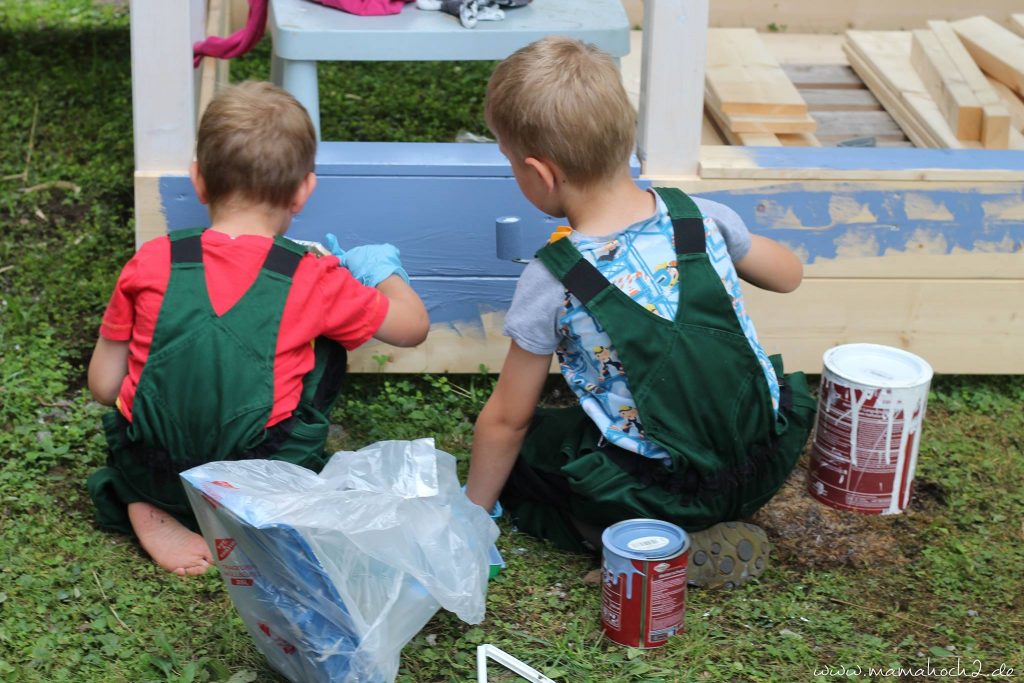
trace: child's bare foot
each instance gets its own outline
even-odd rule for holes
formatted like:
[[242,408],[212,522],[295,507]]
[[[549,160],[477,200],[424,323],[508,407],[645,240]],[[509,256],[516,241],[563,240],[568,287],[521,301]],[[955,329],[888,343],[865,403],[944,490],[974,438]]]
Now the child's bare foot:
[[191,576],[203,574],[209,567],[212,560],[207,544],[201,536],[189,530],[168,513],[145,502],[129,503],[128,510],[129,518],[141,545],[159,566],[180,576]]

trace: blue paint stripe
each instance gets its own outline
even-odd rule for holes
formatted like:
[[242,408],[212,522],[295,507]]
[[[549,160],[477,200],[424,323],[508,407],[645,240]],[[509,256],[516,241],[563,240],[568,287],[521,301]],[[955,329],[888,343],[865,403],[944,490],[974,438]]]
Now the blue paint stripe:
[[982,150],[910,148],[752,147],[747,148],[752,161],[762,168],[776,168],[795,169],[822,168],[836,170],[873,170],[936,169],[1024,171],[1024,152],[1009,150]]
[[[324,142],[319,145],[316,162],[317,175],[352,176],[374,175],[381,176],[411,176],[512,177],[512,171],[508,161],[494,143],[415,143],[375,142]],[[639,177],[640,167],[638,159],[634,156],[631,160],[632,177]]]

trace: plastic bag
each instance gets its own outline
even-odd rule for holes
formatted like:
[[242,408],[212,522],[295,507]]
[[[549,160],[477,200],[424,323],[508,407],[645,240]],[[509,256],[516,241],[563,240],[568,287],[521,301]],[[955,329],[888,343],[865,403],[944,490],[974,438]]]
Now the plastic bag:
[[486,511],[468,500],[458,486],[454,456],[435,450],[433,439],[379,442],[356,452],[337,452],[319,475],[290,463],[262,460],[212,462],[181,473],[189,499],[233,601],[253,639],[274,668],[294,682],[339,681],[380,682],[395,680],[401,649],[442,606],[470,624],[484,619],[490,548],[500,533]]

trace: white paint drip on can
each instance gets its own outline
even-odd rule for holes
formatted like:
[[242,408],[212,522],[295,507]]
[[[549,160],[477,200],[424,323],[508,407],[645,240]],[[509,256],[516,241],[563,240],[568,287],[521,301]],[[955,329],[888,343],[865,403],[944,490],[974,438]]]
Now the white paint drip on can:
[[818,413],[808,483],[809,493],[820,501],[834,507],[872,514],[896,514],[905,509],[910,500],[932,370],[928,363],[911,353],[895,348],[871,344],[850,344],[833,348],[825,353]]

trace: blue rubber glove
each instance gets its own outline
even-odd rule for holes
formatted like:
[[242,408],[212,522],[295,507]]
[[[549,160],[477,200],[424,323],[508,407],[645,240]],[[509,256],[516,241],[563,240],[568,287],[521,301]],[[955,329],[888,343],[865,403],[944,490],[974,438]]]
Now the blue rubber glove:
[[326,246],[352,274],[355,278],[365,285],[375,287],[392,275],[397,275],[409,284],[409,277],[401,263],[399,250],[392,244],[373,244],[354,247],[346,251],[340,247],[335,235],[328,233],[326,237]]
[[[492,520],[496,520],[502,517],[503,513],[503,509],[499,500],[495,502],[494,508],[488,512]],[[467,488],[464,484],[461,488],[462,492],[465,493]]]

